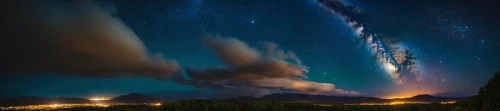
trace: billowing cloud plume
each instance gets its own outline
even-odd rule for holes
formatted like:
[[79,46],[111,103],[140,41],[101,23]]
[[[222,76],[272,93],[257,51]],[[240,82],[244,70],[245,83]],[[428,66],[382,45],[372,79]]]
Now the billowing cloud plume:
[[189,80],[181,77],[173,79],[176,81],[183,84],[193,85],[199,87],[205,87],[218,89],[222,90],[233,89],[244,87],[249,87],[265,89],[275,89],[290,90],[305,93],[332,95],[338,94],[347,95],[359,94],[358,92],[341,90],[335,88],[335,85],[328,83],[319,83],[306,80],[307,76],[304,74],[308,72],[308,67],[304,66],[298,58],[293,52],[289,52],[285,53],[282,49],[281,51],[276,44],[267,42],[264,44],[266,51],[261,52],[256,49],[250,47],[246,43],[233,38],[224,38],[216,36],[208,35],[202,39],[205,44],[214,50],[227,67],[217,67],[205,69],[199,69],[189,68],[186,70]]
[[260,54],[261,53],[256,50],[252,48],[250,48],[247,44],[236,39],[220,39],[204,38],[204,40],[203,40],[206,44],[208,46],[214,49],[217,53],[221,60],[226,64],[230,65],[241,66],[245,65],[252,64],[259,59]]
[[2,54],[1,61],[3,75],[17,74],[52,73],[62,75],[77,75],[89,77],[134,77],[139,76],[160,79],[168,79],[169,74],[179,73],[181,68],[176,61],[170,60],[166,60],[159,54],[150,55],[146,48],[136,34],[118,19],[112,16],[110,12],[105,10],[98,5],[90,1],[84,0],[78,1],[10,1],[3,3],[2,8],[7,13],[3,13],[2,27],[10,29],[2,29],[3,35],[1,39],[1,48],[4,53]]
[[362,42],[363,46],[367,45],[375,54],[374,58],[375,57],[390,74],[391,76],[397,83],[402,84],[407,76],[403,76],[400,74],[403,68],[405,69],[413,75],[416,79],[416,81],[422,82],[423,79],[420,73],[416,59],[412,52],[408,49],[404,49],[401,44],[400,41],[390,37],[375,33],[372,28],[366,26],[370,26],[366,19],[360,12],[356,7],[346,5],[339,0],[317,0],[318,3],[328,10],[328,11],[343,17],[343,18],[349,25],[358,35],[359,42]]

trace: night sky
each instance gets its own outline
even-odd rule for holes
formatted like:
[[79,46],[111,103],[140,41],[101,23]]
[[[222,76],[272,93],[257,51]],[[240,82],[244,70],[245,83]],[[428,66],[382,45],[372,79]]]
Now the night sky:
[[[419,94],[429,94],[443,96],[470,96],[476,94],[479,88],[484,85],[500,67],[500,2],[491,0],[317,0],[235,0],[230,2],[222,0],[119,0],[115,1],[97,1],[98,7],[111,19],[123,22],[138,38],[148,57],[161,59],[150,59],[154,61],[165,61],[166,67],[173,68],[163,72],[156,70],[145,73],[129,67],[110,70],[100,69],[108,66],[94,65],[87,67],[91,64],[100,64],[100,62],[87,62],[94,60],[75,60],[64,57],[66,53],[49,53],[58,51],[59,47],[31,47],[43,44],[54,44],[59,43],[42,38],[47,36],[26,37],[29,39],[17,40],[18,36],[3,36],[4,42],[13,42],[2,47],[7,55],[12,50],[13,56],[2,57],[3,62],[1,66],[12,66],[3,69],[0,81],[3,96],[26,95],[49,97],[110,97],[135,92],[190,91],[217,93],[237,93],[233,96],[252,95],[257,93],[242,94],[228,86],[245,86],[256,92],[294,92],[331,95],[372,96],[384,98],[407,97]],[[308,76],[290,79],[276,78],[283,81],[316,82],[322,87],[332,87],[324,90],[308,89],[268,84],[279,84],[257,77],[244,76],[245,83],[236,82],[239,76],[223,78],[232,74],[263,73],[264,78],[271,78],[268,73],[291,73],[262,68],[261,64],[271,64],[277,61],[266,56],[266,43],[272,43],[279,48],[276,58],[280,58],[277,63],[282,63],[279,49],[286,52],[283,61],[299,68],[297,74]],[[241,43],[260,53],[261,57],[247,64],[243,58],[249,55],[241,55],[237,57],[239,62],[231,61],[230,57],[224,56],[225,52],[238,52],[228,48],[236,43]],[[62,10],[66,2],[39,14],[58,17],[64,22],[74,16]],[[106,53],[104,57],[115,58],[135,56],[124,53]],[[74,65],[52,64],[39,64],[40,63],[69,60]],[[46,60],[41,62],[16,62],[25,58],[36,58]],[[102,48],[107,49],[106,45],[96,45],[94,49],[74,47],[86,51]],[[215,74],[214,80],[207,84],[209,74]],[[81,37],[72,44],[86,41],[85,37]],[[157,76],[157,73],[176,75],[167,77]],[[45,27],[43,20],[37,24],[41,27]],[[88,70],[82,67],[98,68],[98,70]],[[224,87],[215,86],[222,81]],[[403,57],[397,54],[408,51]],[[138,73],[121,75],[117,73]],[[15,44],[22,47],[10,47]],[[211,72],[211,68],[220,69]],[[412,53],[410,61],[408,53]],[[18,13],[28,12],[23,10]],[[48,50],[47,56],[44,50]]]

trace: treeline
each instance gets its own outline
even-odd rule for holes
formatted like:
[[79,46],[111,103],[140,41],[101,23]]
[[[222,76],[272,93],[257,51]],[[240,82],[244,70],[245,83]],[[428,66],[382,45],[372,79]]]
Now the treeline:
[[494,74],[494,77],[490,79],[486,85],[480,88],[479,87],[479,91],[477,95],[473,96],[467,100],[457,103],[455,109],[453,110],[460,111],[500,111],[500,71],[499,71]]
[[449,111],[453,109],[455,105],[445,104],[422,104],[400,105],[390,105],[369,106],[355,105],[336,105],[326,106],[310,104],[278,103],[280,102],[267,101],[263,101],[243,102],[235,101],[213,100],[200,100],[197,99],[193,100],[187,100],[170,103],[163,105],[161,109],[167,111]]

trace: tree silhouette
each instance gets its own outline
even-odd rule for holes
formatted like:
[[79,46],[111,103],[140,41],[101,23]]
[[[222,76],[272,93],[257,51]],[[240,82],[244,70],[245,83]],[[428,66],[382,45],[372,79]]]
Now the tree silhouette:
[[495,73],[493,78],[491,78],[485,86],[479,88],[479,90],[478,94],[472,97],[468,100],[463,102],[462,104],[457,106],[454,110],[456,109],[458,111],[463,111],[458,109],[457,107],[465,107],[462,109],[466,110],[481,111],[500,111],[500,71],[499,71]]

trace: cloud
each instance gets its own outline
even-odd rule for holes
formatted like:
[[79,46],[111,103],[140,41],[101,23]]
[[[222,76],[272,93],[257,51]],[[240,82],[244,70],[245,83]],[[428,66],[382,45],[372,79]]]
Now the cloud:
[[4,52],[1,57],[2,63],[1,63],[3,75],[12,74],[52,73],[60,75],[77,75],[89,77],[116,77],[120,76],[133,77],[144,76],[159,79],[168,79],[169,74],[179,73],[181,69],[177,61],[164,59],[161,54],[150,54],[142,42],[135,33],[117,18],[113,17],[109,12],[93,2],[84,0],[78,1],[26,1],[20,2],[12,1],[4,4],[6,13],[2,22],[4,28],[11,28],[8,30],[3,30],[2,44],[1,48]]
[[252,48],[246,43],[233,38],[223,38],[218,36],[206,35],[203,39],[205,44],[214,50],[226,67],[218,67],[202,69],[191,68],[187,68],[186,72],[189,79],[180,77],[173,79],[182,84],[192,85],[205,88],[213,88],[221,90],[236,89],[240,89],[241,87],[267,89],[272,90],[278,89],[285,90],[289,90],[304,93],[309,93],[331,95],[340,94],[344,95],[359,94],[358,92],[340,90],[335,88],[335,85],[328,83],[319,83],[306,80],[307,76],[304,74],[308,72],[308,67],[304,66],[297,56],[292,52],[283,53],[285,51],[278,49],[277,45],[266,41],[264,44],[266,50],[262,52]]
[[225,64],[238,66],[242,66],[246,65],[253,64],[259,59],[260,52],[259,52],[255,49],[251,48],[245,43],[233,38],[224,39],[216,37],[208,37],[203,39],[203,41],[207,46],[211,47]]

